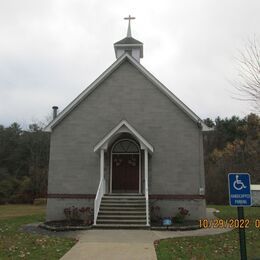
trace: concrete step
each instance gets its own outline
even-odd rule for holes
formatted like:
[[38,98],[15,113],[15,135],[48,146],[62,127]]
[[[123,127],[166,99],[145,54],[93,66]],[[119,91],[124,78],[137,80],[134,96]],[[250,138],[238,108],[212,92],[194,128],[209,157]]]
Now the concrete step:
[[122,202],[115,202],[105,201],[107,202],[102,201],[101,203],[101,207],[103,205],[118,205],[123,206],[121,205],[127,206],[131,206],[129,207],[134,206],[138,206],[138,207],[140,206],[144,206],[145,208],[146,204],[142,202],[137,203],[135,202],[136,203]]
[[101,202],[100,207],[104,206],[105,207],[127,207],[125,208],[129,207],[130,208],[135,207],[139,208],[141,207],[145,208],[146,205],[143,203],[117,203],[105,202],[107,203]]
[[130,194],[110,194],[103,197],[101,202],[97,220],[96,228],[147,228],[146,223],[146,203],[144,195]]
[[141,224],[98,224],[93,227],[99,229],[150,229],[150,226],[145,225]]
[[146,215],[146,210],[133,211],[131,210],[103,210],[102,209],[99,211],[99,215]]
[[118,211],[116,210],[123,211],[144,211],[147,209],[144,207],[133,207],[117,206],[102,206],[101,208],[100,206],[100,211],[108,211],[106,210],[113,211]]
[[102,200],[112,200],[127,201],[146,201],[145,198],[141,197],[103,197]]
[[145,200],[145,197],[143,196],[103,196],[102,200],[103,199],[113,199],[128,200]]
[[118,196],[122,197],[127,196],[143,196],[144,198],[145,195],[137,193],[109,193],[111,194],[106,194],[103,196]]
[[104,206],[119,207],[144,207],[147,205],[144,203],[126,203],[110,202],[104,202],[102,201],[100,205],[100,207]]
[[98,216],[98,220],[105,219],[146,219],[146,215],[102,215],[102,214]]
[[104,219],[100,220],[98,217],[97,222],[97,224],[110,224],[108,223],[113,224],[146,224],[146,219]]
[[121,203],[146,203],[146,201],[142,199],[116,199],[108,198],[110,199],[106,198],[102,198],[102,202],[106,202]]

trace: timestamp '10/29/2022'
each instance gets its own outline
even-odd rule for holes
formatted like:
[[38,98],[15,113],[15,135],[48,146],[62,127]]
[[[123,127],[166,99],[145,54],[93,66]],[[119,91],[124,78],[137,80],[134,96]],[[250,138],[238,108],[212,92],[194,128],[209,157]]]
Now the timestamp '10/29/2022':
[[248,228],[252,225],[254,225],[255,228],[259,228],[260,230],[260,219],[253,220],[245,219],[204,219],[200,219],[199,222],[199,227],[202,228]]

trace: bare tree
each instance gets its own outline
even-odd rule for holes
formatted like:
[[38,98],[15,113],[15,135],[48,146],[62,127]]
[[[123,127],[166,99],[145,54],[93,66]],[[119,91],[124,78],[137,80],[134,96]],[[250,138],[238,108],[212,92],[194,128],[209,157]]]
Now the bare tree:
[[238,80],[234,82],[233,86],[234,85],[238,92],[238,96],[236,98],[240,100],[243,100],[251,102],[253,106],[254,112],[260,113],[260,45],[258,40],[254,37],[253,39],[249,39],[246,44],[244,49],[239,52],[239,57],[237,58],[238,72]]

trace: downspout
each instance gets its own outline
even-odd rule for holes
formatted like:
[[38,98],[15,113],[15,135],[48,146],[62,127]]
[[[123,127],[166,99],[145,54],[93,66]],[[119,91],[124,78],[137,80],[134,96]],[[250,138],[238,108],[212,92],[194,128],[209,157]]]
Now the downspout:
[[[201,121],[197,121],[197,125],[199,129],[199,152],[198,150],[199,156],[199,195],[205,195],[205,187],[203,187],[202,178],[202,173],[203,175],[202,169],[203,171],[202,166],[202,157],[204,162],[204,154],[201,154],[202,150],[201,148],[203,148],[200,146],[203,146],[202,133],[202,126]],[[204,166],[203,167],[204,169]]]

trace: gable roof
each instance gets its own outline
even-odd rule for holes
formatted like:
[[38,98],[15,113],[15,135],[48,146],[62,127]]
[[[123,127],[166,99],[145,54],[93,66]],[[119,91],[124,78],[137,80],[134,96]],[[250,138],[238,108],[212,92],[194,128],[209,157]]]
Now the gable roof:
[[134,136],[137,138],[141,145],[141,148],[145,147],[152,153],[154,150],[153,146],[146,140],[145,139],[142,135],[137,132],[137,130],[132,127],[126,120],[122,120],[121,122],[108,133],[105,136],[94,148],[94,152],[98,151],[100,149],[104,146],[107,146],[108,143],[113,136],[117,133],[125,126],[128,131]]
[[78,105],[93,91],[114,71],[126,60],[127,60],[135,67],[159,89],[163,93],[177,106],[185,113],[195,122],[201,126],[202,131],[209,131],[213,129],[207,127],[199,117],[190,109],[179,99],[166,87],[158,80],[147,70],[137,61],[127,53],[125,53],[119,58],[107,69],[92,83],[80,94],[66,107],[58,114],[56,118],[51,121],[44,129],[46,132],[51,132],[53,127],[55,127],[60,122]]

